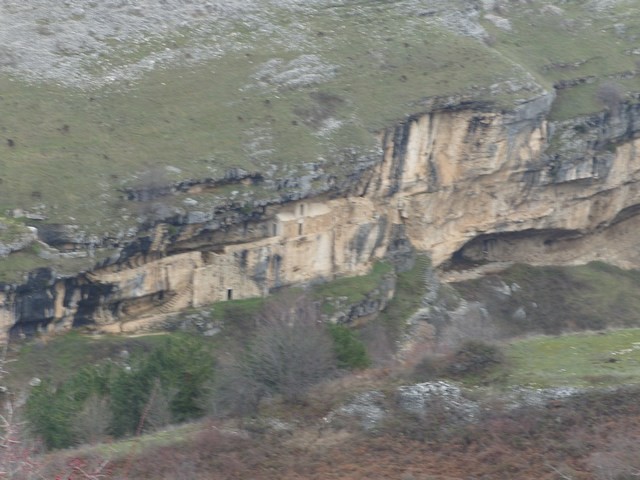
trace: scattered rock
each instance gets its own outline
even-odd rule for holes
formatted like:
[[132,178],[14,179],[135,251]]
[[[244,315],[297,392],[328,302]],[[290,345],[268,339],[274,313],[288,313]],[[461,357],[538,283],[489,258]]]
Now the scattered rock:
[[207,337],[211,337],[216,335],[221,332],[221,329],[217,327],[212,327],[214,328],[210,328],[203,333],[203,335]]
[[280,59],[272,59],[264,63],[258,70],[254,78],[258,85],[264,88],[272,87],[278,90],[305,87],[324,82],[334,77],[337,71],[337,67],[323,61],[318,55],[302,55],[293,60],[286,62]]
[[28,383],[31,387],[35,387],[41,385],[41,379],[37,377],[34,377],[30,379]]
[[561,8],[557,6],[553,5],[545,5],[541,10],[542,13],[560,16],[564,15],[564,10]]
[[5,237],[4,241],[0,241],[0,257],[6,256],[13,252],[23,250],[37,240],[38,232],[35,227],[8,225],[0,222],[0,236]]
[[496,4],[496,0],[481,0],[481,2],[483,10],[487,11],[491,11],[495,8]]
[[507,19],[494,14],[485,14],[484,18],[494,24],[496,27],[506,31],[511,31],[512,27],[510,21]]
[[510,286],[505,283],[501,281],[500,282],[500,283],[492,287],[495,291],[501,294],[506,296],[510,296],[512,293]]
[[386,415],[384,404],[385,397],[383,393],[378,391],[370,391],[359,394],[350,402],[329,415],[326,419],[330,422],[337,416],[343,416],[355,418],[359,421],[362,428],[366,430],[371,430],[377,427]]
[[525,309],[523,307],[519,307],[513,314],[512,317],[514,320],[518,320],[520,321],[525,320],[527,316],[526,313]]
[[472,421],[477,418],[480,411],[479,405],[475,402],[467,399],[462,396],[462,392],[459,387],[443,381],[436,381],[407,386],[398,387],[396,391],[396,397],[398,406],[402,409],[410,413],[420,416],[424,416],[429,413],[429,410],[435,408],[440,409],[449,414],[452,420]]
[[465,36],[471,37],[484,42],[488,37],[486,30],[478,23],[477,12],[473,11],[469,12],[462,12],[453,10],[443,16],[439,20],[442,26],[455,33]]
[[627,30],[626,25],[622,23],[616,23],[618,24],[614,24],[613,27],[615,31],[618,36],[621,36],[625,34]]
[[513,409],[525,406],[530,406],[539,407],[547,405],[549,402],[568,398],[585,392],[587,390],[574,387],[560,387],[540,389],[521,387],[515,387],[507,397],[508,407]]

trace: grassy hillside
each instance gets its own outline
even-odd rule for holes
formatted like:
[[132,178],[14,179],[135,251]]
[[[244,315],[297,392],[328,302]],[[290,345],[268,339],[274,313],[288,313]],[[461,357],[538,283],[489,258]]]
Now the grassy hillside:
[[553,106],[551,118],[559,120],[599,111],[603,106],[597,102],[595,93],[600,83],[608,78],[617,81],[626,89],[637,92],[640,86],[637,76],[626,75],[640,70],[638,55],[633,53],[640,35],[640,7],[633,1],[602,2],[594,1],[568,1],[561,4],[549,2],[530,2],[527,8],[505,7],[498,12],[510,21],[511,31],[506,31],[487,21],[483,23],[495,38],[494,48],[524,67],[545,85],[551,86],[562,82],[583,81],[572,87],[559,90],[557,100]]
[[[271,2],[261,6],[248,2],[240,11],[231,3],[210,15],[194,12],[170,33],[152,29],[154,12],[136,12],[99,5],[74,13],[56,3],[48,16],[37,9],[30,11],[3,7],[10,23],[3,35],[12,35],[0,64],[0,173],[0,211],[18,207],[29,209],[42,205],[49,222],[80,224],[90,231],[115,234],[136,223],[140,211],[120,197],[119,189],[157,181],[166,183],[190,178],[221,177],[230,166],[261,172],[274,179],[299,175],[344,174],[345,160],[375,153],[374,132],[426,107],[429,98],[455,96],[505,107],[550,88],[555,81],[592,77],[592,83],[561,91],[553,116],[561,118],[598,109],[593,93],[600,80],[637,69],[632,51],[638,40],[640,15],[634,1],[607,2],[613,5],[599,10],[596,2],[563,2],[561,12],[538,0],[517,5],[498,1],[492,10],[473,9],[465,2],[434,2],[427,7],[415,2],[350,1],[339,5],[320,1],[304,4]],[[149,21],[135,35],[119,23],[111,34],[83,34],[78,25],[93,27],[98,14],[108,21]],[[491,15],[509,20],[510,31],[494,26]],[[638,92],[637,76],[619,80],[627,88]],[[90,45],[71,51],[59,45],[73,41]],[[166,4],[166,22],[177,5]],[[30,39],[29,48],[16,46]],[[216,203],[215,196],[204,203]]]
[[628,329],[597,334],[581,335],[566,335],[555,337],[542,337],[512,343],[506,350],[511,365],[508,380],[511,384],[537,387],[588,386],[601,386],[616,385],[640,382],[640,329]]

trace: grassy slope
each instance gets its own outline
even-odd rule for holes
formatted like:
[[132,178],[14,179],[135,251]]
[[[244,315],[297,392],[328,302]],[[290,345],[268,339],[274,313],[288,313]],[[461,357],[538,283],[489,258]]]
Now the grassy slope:
[[[497,38],[494,48],[525,67],[541,82],[549,86],[556,82],[594,76],[593,83],[584,84],[561,91],[551,113],[551,119],[561,120],[598,111],[603,107],[596,101],[595,92],[599,83],[608,77],[625,72],[638,71],[637,57],[628,53],[637,46],[637,39],[640,32],[640,7],[633,1],[621,1],[613,8],[598,11],[581,1],[571,1],[560,4],[563,14],[555,14],[543,9],[547,2],[533,2],[531,7],[522,9],[510,8],[506,15],[510,20],[514,30],[508,32],[498,29],[487,21],[483,24]],[[639,92],[640,84],[637,78],[617,81],[632,91]],[[613,24],[624,24],[624,33],[617,34]]]
[[[532,333],[553,334],[576,330],[594,330],[610,327],[630,327],[640,325],[640,298],[637,293],[640,286],[640,272],[632,270],[623,270],[604,264],[595,262],[584,266],[566,267],[532,267],[524,265],[516,265],[502,273],[475,280],[457,284],[456,288],[466,299],[482,301],[487,307],[489,315],[509,336]],[[508,296],[501,292],[506,284],[512,288]],[[525,315],[515,313],[520,309],[524,310]]]
[[[605,386],[640,382],[640,315],[640,271],[624,270],[605,264],[595,262],[587,265],[567,267],[534,267],[516,264],[503,272],[483,278],[456,284],[454,289],[467,300],[479,300],[486,306],[488,317],[497,328],[500,336],[520,339],[508,343],[505,348],[507,362],[490,377],[508,385],[529,385],[538,387],[561,386]],[[560,336],[535,336],[541,334]]]
[[[86,93],[50,84],[28,84],[0,75],[2,138],[0,164],[5,187],[0,192],[0,210],[45,204],[50,221],[86,225],[97,231],[115,231],[130,224],[116,189],[145,182],[140,175],[154,166],[172,165],[183,170],[181,174],[169,174],[167,180],[222,175],[228,166],[267,171],[270,164],[280,168],[278,176],[287,176],[299,170],[301,163],[321,161],[340,174],[340,151],[349,146],[366,153],[375,143],[371,133],[421,109],[419,100],[435,95],[450,95],[511,78],[521,78],[523,73],[500,55],[476,41],[427,24],[425,20],[389,6],[370,4],[322,9],[311,13],[271,12],[269,20],[279,33],[250,31],[236,24],[235,48],[204,64],[186,63],[178,68],[156,69],[130,85],[121,84]],[[305,68],[316,76],[309,86],[303,81],[285,86],[286,80],[304,74]],[[172,38],[163,43],[155,38],[151,42],[155,51],[175,44]],[[306,31],[303,42],[287,42],[286,35]],[[145,53],[123,49],[123,63]],[[278,59],[271,77],[263,75],[267,61]],[[315,56],[305,64],[289,63],[303,56]],[[332,129],[322,122],[331,117],[339,127]],[[320,98],[336,98],[330,106]],[[16,145],[10,148],[5,139],[12,139]],[[312,97],[319,91],[324,97]]]
[[[636,6],[618,6],[619,10],[598,16],[573,2],[563,5],[565,15],[542,14],[540,2],[528,7],[510,7],[505,15],[512,21],[513,32],[503,32],[485,21],[484,26],[497,38],[493,46],[451,33],[399,8],[374,2],[322,9],[295,15],[286,11],[273,11],[269,18],[279,35],[246,30],[242,25],[236,25],[235,48],[202,65],[186,64],[178,68],[157,69],[136,82],[85,92],[52,85],[32,85],[0,75],[1,135],[16,142],[11,148],[3,140],[0,163],[6,187],[0,192],[0,209],[46,203],[51,221],[75,222],[110,229],[120,225],[103,225],[104,219],[120,218],[117,187],[142,181],[136,174],[155,166],[173,165],[182,169],[181,178],[221,175],[230,166],[261,170],[272,164],[294,170],[302,163],[334,158],[343,147],[359,147],[365,151],[372,146],[371,133],[419,110],[422,98],[468,92],[508,79],[523,80],[523,71],[513,63],[525,66],[543,85],[559,80],[634,70],[634,57],[623,53],[632,47],[640,16]],[[291,62],[303,55],[312,55],[313,85],[283,86],[289,76],[271,77],[275,84],[258,85],[259,72],[269,60],[279,59],[275,74],[296,68]],[[574,88],[562,94],[555,113],[565,116],[597,109],[592,95],[578,92],[596,87],[589,85],[574,89],[581,101],[573,101]],[[123,47],[121,63],[133,62],[146,53],[176,46],[175,38],[153,39],[133,52]],[[307,32],[302,42],[287,44],[287,34],[293,35],[298,29]],[[311,95],[318,91],[338,100],[329,106]],[[616,36],[612,24],[619,20],[628,27],[624,36]],[[331,132],[322,122],[330,117],[343,124]],[[491,101],[514,100],[518,95],[505,94],[505,98],[484,98]],[[586,61],[577,68],[556,66]]]
[[137,351],[147,351],[163,341],[163,335],[150,335],[131,337],[103,335],[99,336],[85,335],[75,331],[51,339],[37,340],[28,342],[23,345],[13,345],[8,358],[15,360],[9,363],[9,374],[6,380],[8,385],[15,391],[22,391],[26,383],[30,378],[35,377],[51,379],[54,383],[63,382],[76,372],[76,368],[97,363],[107,358],[118,358],[123,350],[133,353]]
[[392,268],[389,264],[382,262],[377,262],[373,267],[371,272],[367,275],[342,278],[316,286],[313,290],[313,297],[323,302],[322,306],[324,313],[334,313],[339,304],[343,307],[351,306],[363,301],[369,293],[373,291],[379,286],[385,275],[391,272]]
[[542,337],[514,342],[507,347],[506,352],[510,364],[507,382],[512,385],[524,385],[537,387],[580,386],[612,386],[633,383],[640,383],[640,329],[626,329],[597,334],[566,335],[555,337]]

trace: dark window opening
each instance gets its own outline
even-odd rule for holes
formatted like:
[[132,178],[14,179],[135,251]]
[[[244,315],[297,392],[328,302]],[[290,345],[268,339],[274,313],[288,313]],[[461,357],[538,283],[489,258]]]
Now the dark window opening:
[[498,241],[494,238],[490,239],[487,239],[483,240],[483,246],[482,248],[483,254],[487,255],[488,254],[496,247],[497,242]]
[[277,236],[278,227],[277,223],[273,223],[272,228],[273,236]]
[[304,215],[304,206],[302,203],[300,206],[300,215]]
[[233,298],[233,289],[227,289],[227,300],[232,300]]
[[303,235],[303,225],[304,224],[300,223],[298,225],[298,235]]

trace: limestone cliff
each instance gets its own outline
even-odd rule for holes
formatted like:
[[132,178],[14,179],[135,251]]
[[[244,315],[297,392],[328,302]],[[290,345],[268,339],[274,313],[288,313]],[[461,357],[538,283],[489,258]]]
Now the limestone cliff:
[[223,221],[213,215],[158,223],[149,235],[123,249],[120,257],[72,278],[58,278],[47,269],[34,272],[22,286],[5,286],[0,295],[0,331],[17,333],[90,324],[126,326],[129,322],[225,300],[262,296],[277,287],[367,272],[374,260],[385,256],[400,241],[408,240],[418,249],[429,253],[437,266],[460,260],[517,260],[532,263],[582,262],[598,258],[626,266],[640,266],[640,258],[629,246],[636,245],[634,228],[640,211],[640,103],[627,103],[614,111],[557,123],[547,120],[554,96],[544,93],[506,112],[478,104],[465,104],[416,115],[378,134],[382,155],[369,169],[354,168],[351,182],[317,196],[264,205],[258,212],[233,212]]

